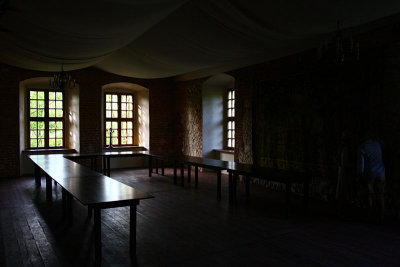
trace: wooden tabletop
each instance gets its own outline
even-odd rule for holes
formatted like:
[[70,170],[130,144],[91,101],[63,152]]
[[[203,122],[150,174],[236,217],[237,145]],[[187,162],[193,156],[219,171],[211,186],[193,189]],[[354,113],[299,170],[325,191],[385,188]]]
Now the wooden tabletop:
[[111,157],[124,157],[141,156],[148,156],[149,154],[149,152],[147,151],[109,151],[105,152],[99,153],[100,156]]
[[84,205],[93,205],[103,203],[121,202],[151,198],[154,196],[152,196],[104,175],[67,159],[62,156],[64,155],[29,155],[28,157],[48,175],[70,193]]
[[200,167],[211,168],[221,170],[225,170],[229,164],[229,162],[220,160],[207,158],[183,155],[184,156],[178,156],[177,155],[176,160],[182,163],[192,165],[196,165]]
[[231,172],[243,175],[248,175],[254,177],[260,177],[268,179],[269,177],[276,181],[289,181],[287,180],[294,181],[302,181],[307,178],[306,172],[297,171],[280,169],[267,167],[261,167],[255,166],[251,164],[238,163],[234,162],[229,162],[226,169]]
[[99,176],[88,176],[77,178],[62,179],[57,181],[63,188],[71,194],[84,205],[93,205],[107,203],[117,202],[119,203],[127,201],[138,200],[153,198],[153,196],[122,183],[118,181],[103,175]]

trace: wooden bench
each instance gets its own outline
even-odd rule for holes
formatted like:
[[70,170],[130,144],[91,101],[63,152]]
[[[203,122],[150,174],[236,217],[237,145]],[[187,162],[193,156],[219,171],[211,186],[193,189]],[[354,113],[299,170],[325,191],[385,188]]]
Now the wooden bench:
[[92,170],[70,160],[61,155],[53,155],[30,155],[28,156],[35,165],[35,178],[37,187],[41,187],[41,171],[45,172],[46,180],[46,202],[52,203],[52,184],[51,180],[53,180],[62,187],[62,205],[63,213],[67,219],[72,220],[72,199],[75,198],[82,204],[94,210],[95,264],[100,266],[101,260],[101,209],[130,206],[130,256],[136,256],[136,209],[139,204],[140,200],[145,199],[153,198],[153,196],[99,173]]

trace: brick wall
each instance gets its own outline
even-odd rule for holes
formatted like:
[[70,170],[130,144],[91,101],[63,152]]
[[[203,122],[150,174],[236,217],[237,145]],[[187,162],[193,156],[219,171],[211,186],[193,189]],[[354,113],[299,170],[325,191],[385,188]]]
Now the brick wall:
[[18,123],[19,119],[18,111],[19,107],[19,83],[16,81],[21,77],[20,73],[15,73],[4,65],[0,65],[0,76],[1,86],[0,90],[1,94],[0,101],[0,125],[1,123],[0,138],[1,142],[0,149],[0,176],[10,176],[17,175],[19,171],[19,127]]
[[[377,30],[359,36],[363,47],[361,54],[361,61],[356,64],[339,68],[332,66],[322,66],[317,63],[317,51],[313,50],[272,61],[232,71],[227,73],[235,78],[236,100],[236,139],[235,162],[254,163],[255,145],[254,141],[258,133],[253,133],[254,126],[259,123],[257,114],[253,114],[255,97],[254,91],[261,90],[265,83],[294,80],[297,92],[281,96],[283,100],[287,98],[292,103],[303,104],[303,110],[308,110],[310,116],[303,114],[302,121],[292,122],[282,115],[285,107],[279,107],[272,113],[287,124],[281,127],[289,129],[290,134],[276,135],[268,145],[288,152],[270,162],[274,166],[303,169],[308,165],[318,173],[312,180],[311,193],[322,198],[333,197],[336,180],[336,152],[339,145],[341,132],[347,128],[353,129],[359,140],[364,128],[373,127],[378,128],[383,142],[387,144],[386,148],[388,168],[388,172],[392,172],[391,182],[400,181],[400,172],[393,162],[400,162],[400,142],[398,138],[400,131],[398,126],[400,94],[398,89],[400,85],[400,45],[393,45],[395,29]],[[201,113],[201,86],[204,79],[176,83],[175,105],[177,109],[176,113],[180,122],[176,129],[176,144],[184,154],[201,155],[201,123],[200,114],[193,113],[190,106],[198,106]],[[299,150],[297,161],[289,151]],[[283,91],[290,91],[292,87],[283,86]],[[293,129],[300,132],[293,135]],[[302,136],[297,139],[291,137]]]
[[[98,152],[102,150],[101,137],[101,90],[102,86],[109,83],[124,82],[138,84],[149,89],[150,104],[150,146],[160,151],[169,151],[172,142],[173,122],[170,113],[172,109],[170,98],[172,83],[171,79],[156,79],[152,80],[131,78],[110,74],[94,68],[88,68],[80,70],[72,71],[70,73],[80,86],[80,153]],[[13,176],[19,176],[19,170],[20,159],[19,150],[19,82],[30,78],[39,77],[51,77],[53,73],[26,70],[2,64],[0,64],[0,88],[2,95],[0,102],[0,122],[2,126],[0,133],[0,137],[2,141],[0,148],[0,177]]]

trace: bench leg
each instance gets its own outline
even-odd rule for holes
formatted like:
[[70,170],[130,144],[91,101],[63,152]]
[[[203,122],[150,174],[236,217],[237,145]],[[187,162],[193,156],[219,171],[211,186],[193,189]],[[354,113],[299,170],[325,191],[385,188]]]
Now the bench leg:
[[94,207],[94,239],[95,245],[94,243],[95,249],[95,266],[100,266],[101,264],[102,253],[101,248],[101,209],[98,207]]
[[217,199],[220,200],[221,198],[221,170],[218,170],[217,173]]
[[198,166],[195,166],[195,186],[198,187]]
[[136,256],[136,227],[137,215],[136,208],[137,210],[137,205],[135,204],[131,204],[130,207],[130,256],[132,257]]
[[35,175],[35,181],[36,187],[41,187],[41,170],[39,166],[35,164],[35,171],[34,169]]
[[50,176],[46,175],[46,199],[49,204],[52,203],[52,183],[51,179],[52,180]]

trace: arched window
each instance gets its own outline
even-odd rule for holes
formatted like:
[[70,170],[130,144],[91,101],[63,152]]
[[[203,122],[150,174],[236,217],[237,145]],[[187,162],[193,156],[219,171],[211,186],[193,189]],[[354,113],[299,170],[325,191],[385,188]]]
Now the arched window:
[[234,149],[235,145],[235,89],[231,88],[227,90],[226,105],[225,111],[226,117],[225,134],[226,132],[226,144],[225,144],[227,149]]
[[149,148],[149,90],[142,86],[136,84],[120,82],[122,83],[111,83],[103,86],[103,97],[102,101],[103,109],[103,128],[102,126],[103,146],[106,148],[113,146],[114,147],[141,146]]

